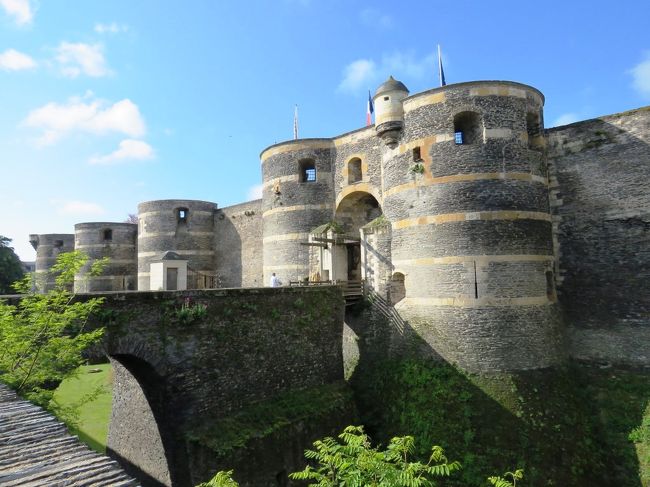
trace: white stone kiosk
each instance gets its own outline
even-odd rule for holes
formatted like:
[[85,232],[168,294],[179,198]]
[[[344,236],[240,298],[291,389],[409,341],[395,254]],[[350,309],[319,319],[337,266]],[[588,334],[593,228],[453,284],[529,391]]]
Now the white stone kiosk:
[[182,257],[175,252],[169,251],[164,253],[161,258],[150,263],[150,290],[187,290],[187,266],[188,260]]

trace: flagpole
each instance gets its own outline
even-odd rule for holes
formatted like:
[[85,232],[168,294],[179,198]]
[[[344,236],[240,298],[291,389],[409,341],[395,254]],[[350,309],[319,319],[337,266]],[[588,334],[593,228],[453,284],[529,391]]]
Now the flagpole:
[[294,119],[293,130],[294,140],[298,139],[298,106],[296,103],[294,111]]
[[437,45],[438,57],[439,79],[440,87],[442,87],[446,85],[446,84],[443,67],[442,63],[441,50],[440,44]]
[[374,108],[372,100],[370,93],[370,90],[368,90],[368,100],[367,105],[366,122],[366,126],[368,126],[372,125],[372,113],[374,112]]

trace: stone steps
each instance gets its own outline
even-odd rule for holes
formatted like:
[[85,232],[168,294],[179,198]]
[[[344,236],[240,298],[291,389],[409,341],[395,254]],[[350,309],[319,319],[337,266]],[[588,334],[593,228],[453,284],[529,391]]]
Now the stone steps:
[[140,485],[137,481],[127,475],[115,461],[90,449],[69,433],[62,423],[39,407],[21,399],[5,385],[0,384],[0,484],[4,487],[54,487],[58,486],[75,487],[134,487]]

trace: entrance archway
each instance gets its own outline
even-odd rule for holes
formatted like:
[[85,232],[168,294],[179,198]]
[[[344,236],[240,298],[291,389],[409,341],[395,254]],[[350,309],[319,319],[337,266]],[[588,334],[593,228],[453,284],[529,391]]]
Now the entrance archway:
[[361,238],[360,231],[362,227],[382,216],[382,210],[378,201],[374,196],[365,192],[359,191],[348,194],[340,201],[336,210],[335,219],[343,228],[344,233],[346,237],[345,242],[345,252],[339,252],[346,260],[345,268],[347,269],[346,280],[351,281],[360,281],[363,277],[363,253],[361,250]]
[[167,401],[164,381],[151,365],[138,357],[120,354],[109,356],[114,375],[112,413],[107,444],[107,454],[118,461],[125,470],[140,480],[143,486],[148,487],[171,486],[174,482],[174,468],[172,464],[174,436],[170,428],[175,423],[164,414]]

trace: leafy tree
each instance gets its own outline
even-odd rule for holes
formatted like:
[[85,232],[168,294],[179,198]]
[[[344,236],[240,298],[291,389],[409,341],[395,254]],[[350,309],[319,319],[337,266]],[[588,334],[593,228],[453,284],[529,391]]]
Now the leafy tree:
[[232,479],[232,475],[233,471],[231,470],[229,471],[221,471],[216,474],[212,479],[207,482],[201,483],[196,487],[238,487],[239,484],[234,480]]
[[22,278],[24,274],[20,259],[15,253],[12,247],[10,247],[11,239],[0,235],[0,294],[8,294],[13,293],[12,284]]
[[304,453],[307,458],[318,462],[318,468],[307,466],[303,471],[290,474],[293,479],[314,481],[308,485],[322,487],[332,487],[342,485],[350,486],[403,487],[436,486],[434,478],[448,476],[455,471],[460,470],[461,466],[457,461],[449,462],[440,446],[433,447],[428,463],[414,462],[408,461],[408,457],[414,450],[414,440],[412,436],[394,437],[384,452],[371,446],[369,438],[364,432],[362,426],[348,426],[339,437],[341,443],[330,437],[314,442],[315,450],[308,450]]
[[[408,462],[408,456],[414,452],[414,440],[412,436],[394,437],[385,451],[372,447],[369,438],[364,432],[362,426],[348,426],[338,437],[341,443],[330,437],[314,442],[315,450],[305,450],[305,456],[318,464],[316,468],[309,466],[303,470],[289,475],[291,479],[311,481],[310,487],[425,487],[438,485],[433,478],[447,477],[454,472],[460,470],[462,465],[457,461],[449,462],[441,447],[434,445],[428,463]],[[519,469],[514,472],[506,472],[503,477],[497,476],[487,478],[493,487],[516,487],[516,481],[523,479],[523,470]],[[238,483],[232,479],[233,470],[219,472],[209,481],[196,487],[238,487]],[[503,478],[510,477],[512,481]]]
[[[103,329],[89,331],[86,327],[89,316],[100,307],[103,299],[93,298],[82,302],[73,300],[74,295],[65,289],[89,258],[81,251],[60,254],[51,272],[56,276],[54,289],[45,294],[36,294],[31,291],[30,276],[26,277],[15,285],[16,290],[26,295],[14,306],[0,300],[0,380],[13,388],[20,394],[35,403],[44,407],[56,407],[49,404],[54,390],[62,380],[73,375],[78,366],[84,362],[82,353],[90,345],[97,342],[102,337]],[[91,267],[91,274],[97,275],[106,261],[97,261]]]
[[[488,477],[488,481],[495,487],[516,487],[517,480],[523,479],[523,469],[518,469],[513,472],[505,472],[504,477],[496,476]],[[511,481],[505,477],[510,477]]]

